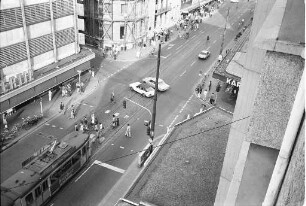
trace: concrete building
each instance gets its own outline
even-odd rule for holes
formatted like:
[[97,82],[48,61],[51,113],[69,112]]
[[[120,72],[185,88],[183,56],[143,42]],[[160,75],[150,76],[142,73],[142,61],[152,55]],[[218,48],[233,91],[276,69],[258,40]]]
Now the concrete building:
[[2,0],[0,3],[0,58],[1,83],[1,91],[0,104],[1,113],[26,101],[46,91],[78,74],[77,70],[82,71],[90,68],[90,59],[94,59],[94,53],[87,50],[80,50],[79,44],[84,42],[84,38],[78,32],[78,30],[84,30],[84,21],[77,18],[78,14],[78,7],[76,1],[72,0]]
[[214,205],[304,205],[305,161],[304,157],[305,133],[305,69],[305,3],[301,0],[258,0],[254,14],[254,18],[247,50],[244,61],[240,61],[242,72],[241,83],[233,119],[249,117],[245,120],[235,123],[231,127],[217,193]]

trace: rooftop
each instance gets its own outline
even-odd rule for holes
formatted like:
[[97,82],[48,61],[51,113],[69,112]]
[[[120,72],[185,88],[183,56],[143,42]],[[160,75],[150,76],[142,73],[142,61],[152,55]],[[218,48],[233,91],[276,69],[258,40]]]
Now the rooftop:
[[135,203],[142,201],[157,205],[177,205],[204,205],[213,205],[218,185],[228,138],[230,129],[230,123],[232,119],[232,115],[216,107],[213,107],[179,125],[176,126],[166,142],[165,146],[161,148],[154,159],[125,198]]

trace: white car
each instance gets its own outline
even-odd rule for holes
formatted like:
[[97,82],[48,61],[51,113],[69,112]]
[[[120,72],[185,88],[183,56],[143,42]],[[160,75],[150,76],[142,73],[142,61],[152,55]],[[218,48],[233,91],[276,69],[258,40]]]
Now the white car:
[[130,89],[135,91],[140,94],[146,97],[150,97],[154,96],[154,89],[148,85],[144,83],[136,82],[129,84]]
[[208,58],[210,56],[210,52],[205,50],[203,50],[203,52],[202,50],[198,56],[199,59],[204,59],[204,60]]
[[[165,91],[169,89],[170,87],[169,85],[165,83],[162,79],[159,78],[158,83],[158,90],[161,91]],[[149,85],[154,88],[155,88],[155,84],[156,78],[151,77],[147,77],[143,79],[143,82],[147,83]]]

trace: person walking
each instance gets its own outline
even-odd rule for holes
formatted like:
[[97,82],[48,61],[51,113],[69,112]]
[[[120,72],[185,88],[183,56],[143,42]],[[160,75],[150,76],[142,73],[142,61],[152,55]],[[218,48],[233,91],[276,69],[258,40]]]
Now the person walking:
[[75,132],[76,131],[80,130],[79,129],[79,127],[77,123],[74,125]]
[[205,102],[206,100],[208,91],[206,90],[204,90],[203,94],[203,98]]
[[75,118],[75,111],[73,107],[71,110],[70,118],[73,119]]
[[115,95],[113,90],[111,94],[111,100],[110,98],[111,102],[114,102]]
[[61,113],[64,109],[64,105],[62,101],[60,104],[60,109],[59,113]]
[[129,124],[127,124],[126,133],[125,131],[125,136],[131,138],[131,128]]
[[210,80],[208,87],[208,91],[212,90],[211,89],[212,83]]
[[52,99],[52,91],[50,89],[48,93],[49,97],[49,101],[53,100]]
[[216,101],[216,97],[214,93],[212,93],[209,101],[211,103],[209,104],[215,105]]
[[8,130],[8,125],[7,121],[6,116],[7,115],[3,114],[3,122],[5,130]]

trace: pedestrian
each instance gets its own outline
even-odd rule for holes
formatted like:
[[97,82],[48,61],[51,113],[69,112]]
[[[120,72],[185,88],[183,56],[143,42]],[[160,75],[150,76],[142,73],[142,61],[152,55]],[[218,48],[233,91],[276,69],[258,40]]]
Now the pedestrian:
[[60,104],[60,109],[59,113],[61,113],[64,109],[64,105],[62,101]]
[[51,101],[52,97],[52,91],[50,89],[48,93],[49,97],[49,101]]
[[73,107],[71,110],[71,113],[70,118],[73,119],[75,118],[75,111]]
[[91,124],[94,125],[95,125],[95,115],[96,114],[92,113],[91,118]]
[[111,94],[111,100],[110,98],[111,102],[114,102],[115,95],[113,90]]
[[80,127],[80,132],[82,132],[83,134],[84,130],[84,126],[81,122]]
[[88,125],[88,121],[86,116],[84,116],[83,120],[84,128],[86,128],[87,130]]
[[99,131],[99,127],[98,124],[96,124],[94,125],[94,129],[97,133]]
[[212,93],[209,101],[210,103],[210,104],[214,105],[216,100],[216,98],[214,93]]
[[126,137],[131,137],[131,128],[129,124],[127,124],[127,126],[125,134]]
[[114,114],[113,115],[112,122],[112,126],[113,128],[116,127],[116,118]]
[[102,123],[100,123],[99,125],[99,129],[101,132],[104,128]]
[[5,130],[8,130],[8,125],[7,120],[5,116],[3,116],[3,122]]
[[211,89],[212,84],[210,80],[208,87],[208,91],[212,90]]
[[208,91],[206,90],[204,90],[203,94],[203,98],[205,102],[206,100]]
[[77,123],[76,123],[74,127],[75,131],[78,131],[79,128],[77,127],[79,127]]

